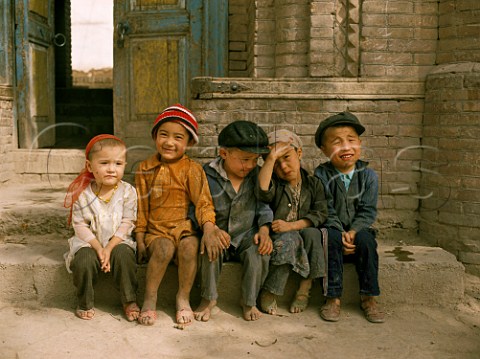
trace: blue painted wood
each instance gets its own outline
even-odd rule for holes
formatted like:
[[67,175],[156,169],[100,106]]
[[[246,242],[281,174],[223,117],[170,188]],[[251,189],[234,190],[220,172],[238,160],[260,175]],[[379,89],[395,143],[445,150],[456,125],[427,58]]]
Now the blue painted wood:
[[13,27],[12,23],[13,19],[13,15],[11,11],[12,7],[11,0],[0,1],[0,85],[4,85],[11,86],[13,83],[13,52],[12,35]]
[[28,4],[26,4],[24,0],[16,0],[15,3],[15,52],[15,91],[14,95],[15,100],[14,113],[15,122],[18,127],[19,146],[25,148],[29,144],[26,139],[28,135],[27,131],[29,127],[26,123],[29,116],[27,102],[29,90],[27,62],[28,58],[26,43],[28,46]]
[[135,9],[130,0],[114,0],[114,25],[116,29],[128,27],[122,41],[118,41],[120,36],[117,30],[114,41],[114,132],[120,136],[133,137],[137,136],[128,132],[129,125],[135,121],[145,122],[147,118],[154,118],[155,114],[149,114],[137,113],[133,99],[137,96],[129,86],[132,78],[132,49],[137,41],[150,40],[158,38],[169,38],[177,40],[179,45],[178,74],[179,97],[177,101],[189,106],[191,81],[194,77],[203,76],[226,76],[228,45],[227,41],[228,29],[228,0],[187,0],[179,1],[179,6],[160,6],[140,11]]
[[46,68],[36,71],[41,71],[42,80],[46,78],[47,88],[43,89],[48,95],[41,98],[47,102],[48,113],[39,114],[35,112],[38,107],[39,99],[35,98],[33,92],[34,82],[33,70],[30,66],[31,46],[36,46],[45,50],[52,46],[51,41],[53,34],[53,22],[54,0],[47,0],[49,5],[47,19],[39,15],[29,12],[29,0],[14,0],[15,30],[14,34],[15,50],[15,69],[14,96],[15,102],[14,115],[18,129],[18,140],[20,148],[29,148],[48,147],[53,145],[55,140],[54,85],[54,71],[53,56],[47,54],[47,59],[51,62],[46,64]]
[[204,72],[205,76],[222,77],[226,76],[226,71],[228,63],[228,0],[218,0],[214,1],[205,1],[205,49],[204,58],[206,59]]
[[187,9],[190,15],[190,38],[188,58],[188,62],[187,64],[190,68],[190,77],[184,80],[190,81],[193,77],[202,76],[202,60],[204,60],[202,52],[203,24],[203,15],[202,11],[203,7],[203,0],[191,0],[187,2]]

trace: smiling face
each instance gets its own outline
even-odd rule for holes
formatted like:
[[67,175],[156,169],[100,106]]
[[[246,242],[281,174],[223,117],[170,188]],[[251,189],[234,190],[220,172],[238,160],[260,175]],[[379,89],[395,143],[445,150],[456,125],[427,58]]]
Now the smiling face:
[[228,177],[232,180],[233,179],[243,179],[257,166],[259,155],[254,153],[243,151],[239,149],[233,148],[220,148],[219,154],[224,161],[223,165]]
[[323,135],[321,150],[328,157],[335,168],[343,173],[347,173],[354,169],[355,163],[359,160],[361,153],[361,141],[357,133],[353,127],[349,126],[335,126],[327,128]]
[[114,145],[102,145],[101,141],[94,146],[100,145],[99,149],[94,151],[93,147],[88,160],[86,162],[87,169],[93,174],[97,187],[105,191],[109,189],[114,188],[123,177],[126,164],[126,148],[118,142]]
[[300,173],[301,164],[300,162],[302,154],[302,148],[297,149],[294,147],[290,146],[290,148],[284,155],[280,157],[275,161],[274,170],[275,174],[280,178],[286,181],[293,186],[297,185],[301,178],[301,171]]
[[187,148],[191,142],[190,135],[183,125],[172,121],[168,121],[161,124],[158,129],[156,134],[155,141],[157,151],[160,155],[162,162],[174,162],[182,158]]

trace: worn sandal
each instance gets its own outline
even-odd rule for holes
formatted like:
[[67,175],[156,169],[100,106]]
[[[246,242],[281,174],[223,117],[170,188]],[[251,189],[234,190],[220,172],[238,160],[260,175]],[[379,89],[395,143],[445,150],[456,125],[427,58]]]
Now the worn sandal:
[[291,302],[290,311],[292,313],[298,313],[302,312],[307,308],[309,301],[310,293],[308,292],[306,293],[297,291],[295,295],[295,297],[292,303]]
[[384,312],[380,309],[379,305],[373,300],[365,300],[361,302],[361,309],[363,310],[365,317],[369,322],[374,323],[383,323],[385,320],[385,316]]
[[340,317],[340,304],[333,302],[327,302],[322,306],[320,310],[320,314],[321,318],[327,321],[334,322],[335,322],[339,321]]
[[[260,306],[262,311],[268,314],[272,315],[276,315],[277,311],[277,303],[274,295],[268,292],[264,291],[263,290],[260,296]],[[267,302],[266,298],[267,294],[266,293],[273,295],[273,299]]]
[[140,309],[137,304],[138,303],[132,302],[128,302],[130,303],[124,303],[123,306],[124,311],[126,318],[129,322],[131,322],[138,319],[140,314]]
[[78,318],[85,320],[90,320],[94,318],[95,314],[95,309],[93,308],[87,310],[83,310],[77,307],[75,314]]

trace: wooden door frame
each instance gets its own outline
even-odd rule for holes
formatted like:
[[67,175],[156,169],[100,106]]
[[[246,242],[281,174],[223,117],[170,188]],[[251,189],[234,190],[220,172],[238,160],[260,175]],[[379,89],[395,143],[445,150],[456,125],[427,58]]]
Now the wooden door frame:
[[[44,24],[40,21],[30,21],[29,0],[13,0],[12,3],[15,22],[14,38],[15,50],[15,98],[14,115],[17,127],[18,144],[20,148],[28,148],[32,149],[38,147],[38,138],[39,132],[35,133],[35,125],[30,108],[30,102],[34,94],[34,90],[30,85],[30,78],[33,72],[30,61],[31,54],[30,47],[30,43],[45,47],[48,51],[53,52],[47,49],[53,45],[52,41],[54,33],[54,17],[53,19],[55,0],[49,0],[48,11],[48,16],[52,16],[52,23]],[[47,51],[47,67],[46,72],[51,71],[52,78],[47,80],[47,86],[52,90],[48,97],[49,116],[53,116],[53,123],[55,123],[55,99],[54,68],[49,68],[50,64],[54,66],[54,52],[49,55]],[[56,138],[53,134],[53,142]],[[53,127],[52,131],[56,131]]]
[[[194,77],[205,76],[220,77],[225,76],[227,70],[228,38],[228,0],[219,0],[214,2],[205,0],[184,0],[185,9],[189,15],[180,23],[173,26],[179,33],[186,29],[185,26],[190,26],[190,36],[188,46],[181,51],[179,55],[188,57],[188,64],[195,63],[193,67],[179,69],[185,80],[179,89],[179,95],[184,100],[184,105],[189,106],[192,97],[190,89],[190,84]],[[129,2],[114,0],[114,85],[114,132],[120,136],[124,136],[131,113],[128,107],[130,100],[130,90],[125,82],[131,78],[128,69],[130,58],[123,48],[119,47],[119,23],[126,23],[124,38],[128,38],[130,25],[128,21],[130,16],[138,18],[142,14],[130,15]],[[154,28],[155,24],[150,22],[146,22],[137,29],[144,31],[146,27]],[[172,17],[166,17],[161,20],[171,25]],[[129,46],[127,39],[124,46]],[[136,30],[131,33],[136,34]]]

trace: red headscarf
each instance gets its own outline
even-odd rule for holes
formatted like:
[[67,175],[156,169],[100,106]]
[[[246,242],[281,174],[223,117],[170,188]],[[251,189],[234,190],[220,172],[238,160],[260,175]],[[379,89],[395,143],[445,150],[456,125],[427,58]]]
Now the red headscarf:
[[[89,172],[85,163],[85,166],[77,177],[73,181],[69,186],[67,192],[64,202],[64,208],[70,208],[70,211],[68,219],[68,224],[70,225],[72,219],[73,205],[78,199],[80,195],[84,190],[94,179],[93,173]],[[94,144],[102,140],[108,139],[112,139],[116,140],[125,145],[125,143],[119,138],[113,135],[109,134],[102,134],[96,136],[90,140],[86,147],[85,154],[85,158],[88,159],[89,154]]]

